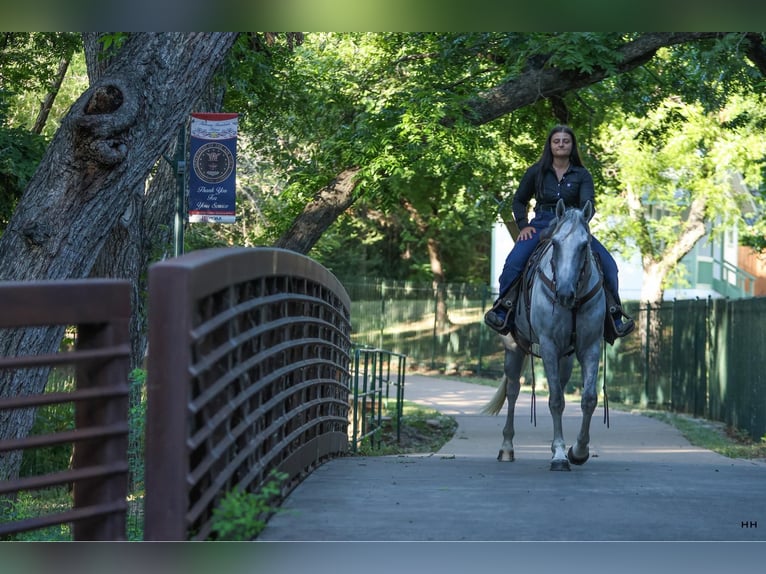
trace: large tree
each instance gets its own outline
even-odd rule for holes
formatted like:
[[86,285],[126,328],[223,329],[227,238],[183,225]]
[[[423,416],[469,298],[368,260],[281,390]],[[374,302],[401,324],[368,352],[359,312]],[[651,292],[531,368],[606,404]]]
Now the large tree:
[[[159,157],[175,137],[199,96],[206,88],[236,39],[236,33],[143,33],[130,35],[104,72],[73,105],[51,143],[0,240],[0,280],[17,281],[89,277],[98,256],[120,218],[125,216]],[[0,339],[0,353],[7,356],[55,351],[61,339],[61,329],[49,328],[7,333]],[[0,396],[12,396],[24,392],[41,392],[46,383],[46,372],[20,373],[7,372],[0,374]],[[0,413],[0,435],[2,439],[25,435],[32,424],[32,412]],[[16,472],[19,461],[18,452],[0,455],[0,480]]]
[[[661,48],[725,38],[723,33],[650,33],[627,35],[613,34],[555,34],[507,35],[504,42],[499,37],[474,39],[472,44],[460,46],[461,39],[443,35],[435,40],[430,52],[419,43],[400,40],[399,57],[391,63],[398,70],[410,67],[422,67],[424,62],[432,62],[432,68],[449,66],[471,61],[471,66],[466,65],[463,79],[449,82],[434,73],[427,84],[423,75],[410,73],[419,83],[408,82],[405,87],[420,94],[425,86],[433,91],[426,100],[410,95],[410,101],[427,104],[443,113],[431,115],[432,123],[424,124],[420,137],[439,133],[433,121],[449,129],[459,125],[482,126],[542,100],[550,100],[555,118],[562,122],[570,120],[564,96],[618,75],[628,73],[650,62]],[[334,178],[336,183],[318,190],[315,196],[276,241],[276,245],[305,252],[313,246],[330,224],[359,198],[357,187],[366,180],[379,178],[380,161],[343,165]],[[763,57],[762,37],[756,34],[738,35],[748,46],[747,56],[754,61]],[[374,119],[379,122],[384,115],[408,118],[411,110],[383,107]],[[358,107],[346,121],[346,125],[356,126],[360,115],[369,116],[369,108]],[[487,87],[487,78],[504,78],[493,85]],[[401,133],[408,133],[399,122]],[[411,142],[411,138],[400,142],[405,145]]]

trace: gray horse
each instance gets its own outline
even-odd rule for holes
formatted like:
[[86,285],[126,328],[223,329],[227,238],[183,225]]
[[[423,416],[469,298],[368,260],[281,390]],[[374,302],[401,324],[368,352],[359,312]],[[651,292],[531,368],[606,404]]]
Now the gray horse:
[[[594,212],[589,201],[583,209],[566,209],[561,199],[556,206],[556,219],[550,224],[550,241],[543,240],[530,261],[538,261],[530,267],[521,286],[515,313],[515,326],[511,335],[503,336],[505,347],[504,379],[494,397],[484,408],[485,413],[498,414],[507,398],[508,412],[503,434],[504,439],[498,457],[502,461],[513,461],[514,409],[520,390],[520,375],[527,356],[531,353],[542,358],[549,389],[549,408],[553,422],[553,433],[551,470],[570,470],[570,464],[583,465],[589,458],[590,424],[598,399],[597,382],[606,308],[601,272],[589,245],[590,239],[589,222]],[[583,384],[581,406],[583,415],[581,427],[575,444],[566,452],[562,426],[562,415],[565,407],[564,390],[571,376],[575,355],[581,365]]]

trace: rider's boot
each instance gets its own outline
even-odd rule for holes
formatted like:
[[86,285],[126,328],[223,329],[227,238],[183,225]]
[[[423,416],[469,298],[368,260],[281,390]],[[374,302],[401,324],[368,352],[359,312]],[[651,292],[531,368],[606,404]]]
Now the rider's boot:
[[493,304],[490,310],[485,314],[484,321],[490,328],[502,335],[509,334],[512,328],[513,317],[518,291],[518,279],[503,297],[502,294]]

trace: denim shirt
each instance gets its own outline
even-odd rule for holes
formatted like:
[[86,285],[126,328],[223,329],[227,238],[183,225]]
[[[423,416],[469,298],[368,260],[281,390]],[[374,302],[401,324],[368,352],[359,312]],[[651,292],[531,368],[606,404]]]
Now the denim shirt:
[[528,205],[532,198],[536,199],[535,213],[539,214],[544,210],[552,211],[555,207],[558,199],[563,198],[567,207],[584,207],[585,203],[590,200],[595,210],[593,179],[589,171],[584,167],[571,165],[559,181],[553,168],[548,169],[544,175],[542,194],[536,193],[535,184],[536,175],[540,168],[537,162],[526,171],[513,198],[512,209],[517,224],[520,230],[528,225]]

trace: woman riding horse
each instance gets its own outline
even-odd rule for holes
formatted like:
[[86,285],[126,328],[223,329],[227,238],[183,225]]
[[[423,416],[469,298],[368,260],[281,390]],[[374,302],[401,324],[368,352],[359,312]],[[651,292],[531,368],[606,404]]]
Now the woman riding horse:
[[[582,208],[589,200],[594,205],[594,186],[591,174],[582,164],[573,130],[569,126],[558,125],[549,132],[540,160],[527,169],[514,196],[512,205],[514,217],[520,232],[513,248],[507,258],[499,280],[499,296],[485,316],[485,324],[501,334],[509,334],[513,313],[509,312],[515,302],[510,290],[520,278],[529,258],[539,242],[540,232],[546,228],[555,216],[556,203],[562,198],[566,206]],[[619,295],[618,270],[615,260],[598,240],[592,237],[591,242],[592,249],[600,261],[609,303],[609,309],[614,325],[615,336],[623,337],[632,332],[635,326],[633,319],[623,313]],[[528,222],[528,204],[534,196],[536,201],[534,218]]]

